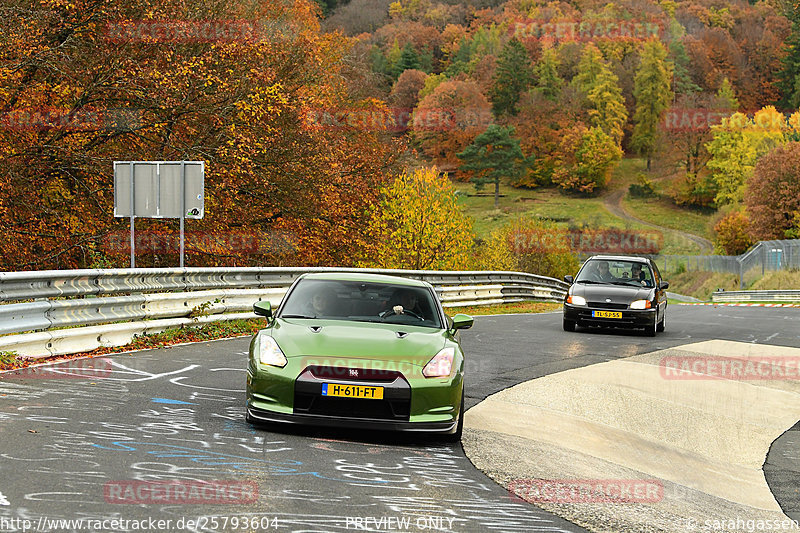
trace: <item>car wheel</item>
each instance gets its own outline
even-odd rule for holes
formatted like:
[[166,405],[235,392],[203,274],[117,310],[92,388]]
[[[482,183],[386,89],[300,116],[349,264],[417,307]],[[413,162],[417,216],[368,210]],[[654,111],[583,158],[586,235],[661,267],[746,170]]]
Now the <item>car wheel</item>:
[[576,322],[571,320],[563,319],[562,325],[564,331],[574,332],[576,327]]
[[464,394],[462,389],[462,396],[459,417],[455,433],[446,435],[444,440],[447,442],[456,443],[460,442],[462,437],[463,432],[464,414]]
[[655,337],[658,330],[658,323],[656,322],[656,318],[654,318],[654,322],[650,325],[647,326],[645,330],[646,335],[651,337]]
[[666,314],[665,312],[663,317],[661,321],[656,328],[658,332],[662,332],[665,330]]

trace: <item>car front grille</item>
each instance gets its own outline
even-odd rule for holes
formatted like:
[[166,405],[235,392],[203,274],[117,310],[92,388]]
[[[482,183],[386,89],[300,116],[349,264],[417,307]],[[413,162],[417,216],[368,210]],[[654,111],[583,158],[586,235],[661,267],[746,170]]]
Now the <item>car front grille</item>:
[[410,400],[376,400],[330,397],[298,393],[295,396],[295,405],[294,409],[296,413],[304,413],[327,416],[384,420],[408,421],[410,413]]
[[589,308],[602,309],[613,309],[617,310],[624,309],[628,309],[629,305],[628,304],[620,303],[595,302],[588,302],[587,304]]
[[[401,372],[392,370],[317,366],[308,366],[295,381],[294,412],[298,413],[346,418],[399,421],[408,421],[410,416],[411,388]],[[326,383],[345,383],[350,385],[378,386],[383,388],[383,400],[371,399],[322,396],[322,386]]]

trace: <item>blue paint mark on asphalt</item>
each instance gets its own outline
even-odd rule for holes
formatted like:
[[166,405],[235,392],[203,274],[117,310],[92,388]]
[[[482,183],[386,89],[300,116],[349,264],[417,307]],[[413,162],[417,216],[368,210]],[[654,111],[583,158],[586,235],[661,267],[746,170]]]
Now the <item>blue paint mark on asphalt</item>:
[[180,405],[197,405],[196,403],[184,402],[185,401],[176,400],[161,398],[150,398],[153,403],[167,404]]
[[358,480],[326,476],[319,472],[302,470],[303,462],[295,460],[268,460],[192,448],[181,446],[148,442],[115,441],[109,446],[91,444],[95,448],[105,450],[139,452],[159,458],[178,458],[191,461],[206,466],[227,466],[236,471],[235,474],[252,475],[265,469],[271,474],[286,476],[310,476],[321,479],[351,484],[356,483],[363,485],[383,485],[390,482],[383,480]]

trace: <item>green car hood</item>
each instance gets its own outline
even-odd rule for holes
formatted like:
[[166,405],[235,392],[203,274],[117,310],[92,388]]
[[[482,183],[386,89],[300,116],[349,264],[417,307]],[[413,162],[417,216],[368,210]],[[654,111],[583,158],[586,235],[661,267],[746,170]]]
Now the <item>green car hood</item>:
[[[376,359],[406,362],[423,366],[444,347],[447,335],[445,330],[415,326],[330,320],[282,319],[278,318],[270,331],[287,358],[298,357],[323,357],[357,359]],[[316,333],[312,328],[319,328]],[[405,335],[401,337],[398,332]]]

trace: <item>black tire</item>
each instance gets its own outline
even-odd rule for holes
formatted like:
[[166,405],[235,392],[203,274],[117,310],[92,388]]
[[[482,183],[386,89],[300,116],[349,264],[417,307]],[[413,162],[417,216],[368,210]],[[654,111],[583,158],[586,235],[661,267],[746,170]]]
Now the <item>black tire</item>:
[[665,330],[666,314],[665,312],[664,314],[661,321],[657,326],[656,329],[658,332],[662,332]]
[[563,330],[566,331],[570,332],[574,332],[576,327],[576,322],[571,320],[563,319],[562,324]]
[[455,433],[444,435],[444,442],[456,443],[460,442],[462,437],[463,432],[464,414],[464,394],[462,389],[462,394],[460,410],[459,417]]
[[658,330],[658,323],[657,323],[655,318],[654,317],[654,322],[650,325],[648,325],[645,329],[645,334],[650,337],[655,337]]

